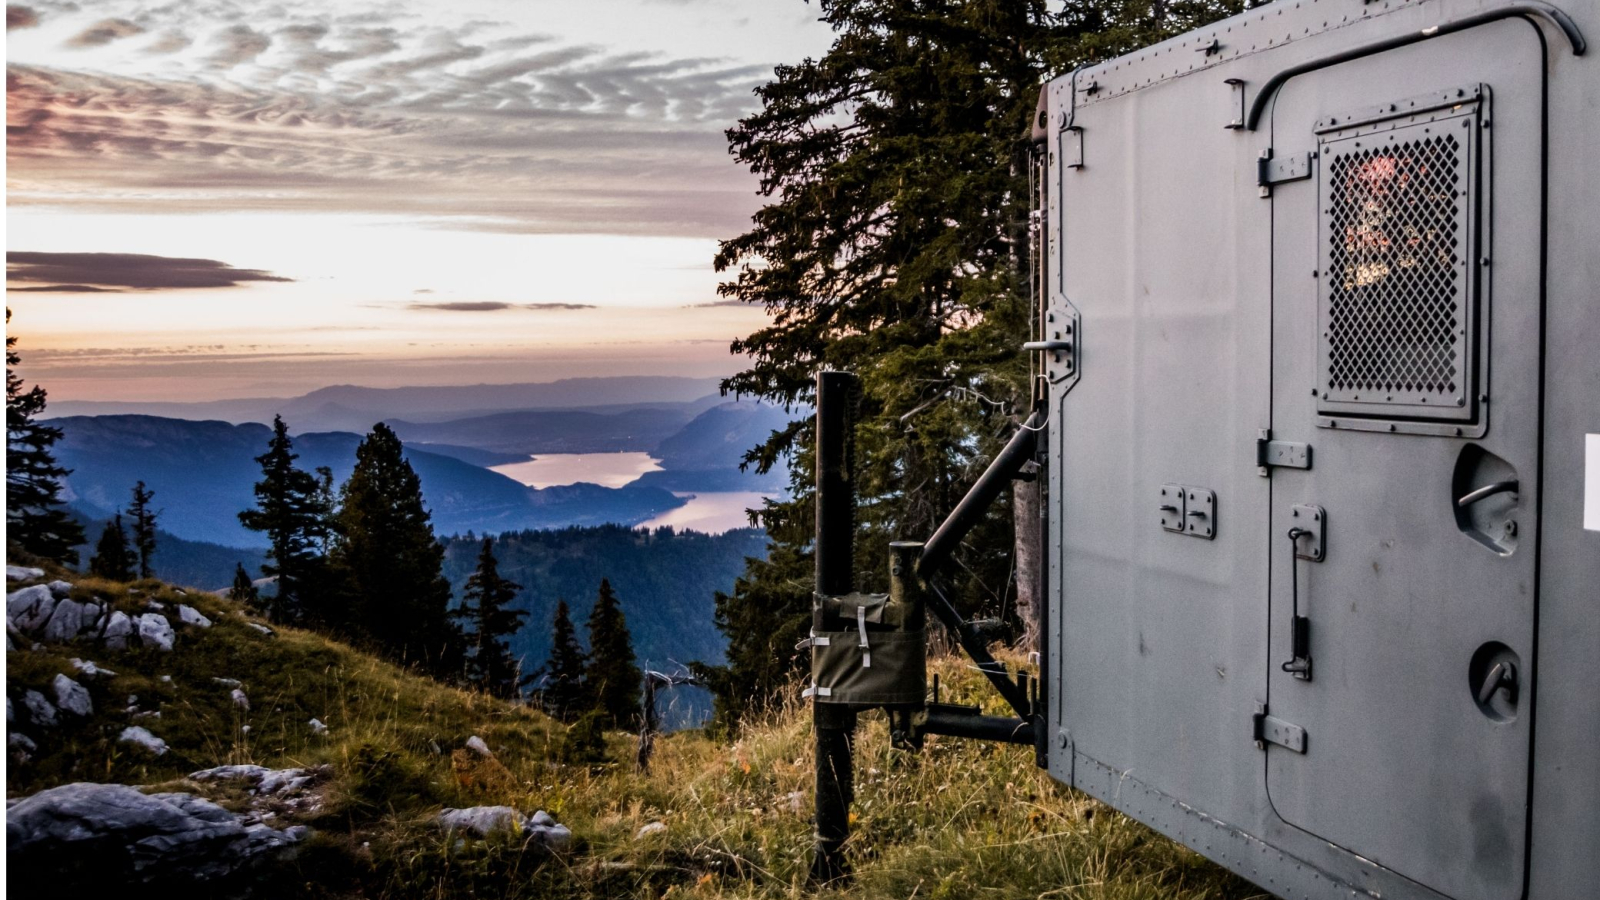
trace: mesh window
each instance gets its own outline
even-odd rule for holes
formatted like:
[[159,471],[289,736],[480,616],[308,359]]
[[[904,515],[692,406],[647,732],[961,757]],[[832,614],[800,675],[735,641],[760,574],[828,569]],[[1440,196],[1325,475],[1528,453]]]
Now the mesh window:
[[1464,382],[1462,333],[1467,287],[1463,270],[1465,153],[1454,135],[1444,133],[1339,152],[1327,161],[1327,226],[1329,262],[1323,338],[1327,398],[1337,402],[1454,404]]

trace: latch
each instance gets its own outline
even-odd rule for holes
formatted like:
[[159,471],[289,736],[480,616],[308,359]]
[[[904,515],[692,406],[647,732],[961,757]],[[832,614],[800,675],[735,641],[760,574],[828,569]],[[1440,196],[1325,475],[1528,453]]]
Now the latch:
[[1265,750],[1268,743],[1274,744],[1302,754],[1306,752],[1307,735],[1305,728],[1267,714],[1266,707],[1259,705],[1252,717],[1252,729],[1253,739],[1258,749]]
[[1062,131],[1061,144],[1062,161],[1065,167],[1073,169],[1080,169],[1084,167],[1083,135],[1083,128],[1078,126],[1070,126]]
[[1307,179],[1312,176],[1312,161],[1315,155],[1309,151],[1274,159],[1272,148],[1265,149],[1258,160],[1258,184],[1261,198],[1271,197],[1271,186],[1278,184]]
[[1160,521],[1163,528],[1170,532],[1184,534],[1209,540],[1214,539],[1216,528],[1216,496],[1214,491],[1205,488],[1168,483],[1161,486],[1159,504]]
[[1256,462],[1259,474],[1263,477],[1269,477],[1271,468],[1278,467],[1308,469],[1312,468],[1312,456],[1311,447],[1308,443],[1273,440],[1269,430],[1260,429],[1256,442]]

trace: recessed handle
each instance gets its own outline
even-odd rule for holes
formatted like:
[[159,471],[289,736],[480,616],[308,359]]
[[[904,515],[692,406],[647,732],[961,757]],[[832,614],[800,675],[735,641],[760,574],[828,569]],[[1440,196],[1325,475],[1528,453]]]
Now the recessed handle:
[[1517,673],[1515,665],[1507,660],[1495,664],[1486,676],[1477,696],[1478,704],[1487,704],[1496,692],[1504,688],[1508,690],[1508,696],[1514,700],[1517,683]]
[[1471,491],[1461,497],[1456,501],[1458,508],[1464,508],[1493,495],[1501,493],[1519,491],[1519,481],[1514,479],[1489,484]]

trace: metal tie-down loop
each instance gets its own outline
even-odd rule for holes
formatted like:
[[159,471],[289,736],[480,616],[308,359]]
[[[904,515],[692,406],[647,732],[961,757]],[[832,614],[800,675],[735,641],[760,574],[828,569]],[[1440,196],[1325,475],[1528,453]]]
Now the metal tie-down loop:
[[863,659],[863,668],[871,668],[871,656],[865,624],[865,606],[858,605],[856,609],[857,613],[857,621],[860,638],[859,647],[862,651]]

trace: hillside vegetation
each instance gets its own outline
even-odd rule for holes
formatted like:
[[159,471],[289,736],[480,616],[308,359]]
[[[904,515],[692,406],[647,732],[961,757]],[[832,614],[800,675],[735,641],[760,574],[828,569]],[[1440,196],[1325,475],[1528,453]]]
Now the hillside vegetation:
[[[156,603],[192,605],[215,623],[208,629],[180,628],[174,650],[108,650],[87,644],[49,645],[7,653],[7,692],[23,724],[22,696],[62,674],[82,680],[92,695],[94,714],[49,728],[13,724],[38,744],[30,759],[10,765],[6,793],[13,798],[72,781],[116,782],[200,793],[234,809],[244,802],[237,790],[185,781],[188,772],[222,764],[253,763],[275,768],[326,765],[331,773],[312,803],[280,812],[277,824],[307,824],[314,833],[294,854],[257,873],[263,895],[331,897],[802,897],[809,850],[812,764],[807,710],[785,702],[729,745],[689,731],[660,738],[649,775],[634,771],[632,735],[606,735],[611,764],[563,763],[567,729],[533,709],[439,685],[313,633],[280,627],[269,637],[235,603],[146,581],[131,586],[77,578],[72,596],[105,600],[129,614]],[[1039,773],[1027,749],[934,738],[919,756],[890,749],[884,724],[873,720],[858,743],[853,885],[835,894],[843,898],[939,897],[1240,898],[1258,894],[1217,867]],[[560,852],[511,835],[485,840],[448,839],[433,823],[441,808],[505,804],[524,812],[545,809],[574,832],[572,845]],[[986,691],[958,659],[934,662],[954,699],[979,700]],[[135,722],[166,741],[170,751],[158,757],[115,738]],[[88,656],[116,675],[87,679],[70,661]],[[250,704],[242,709],[220,679],[237,679]],[[473,735],[488,743],[492,759],[463,749]],[[328,727],[322,734],[308,724],[314,716]]]

